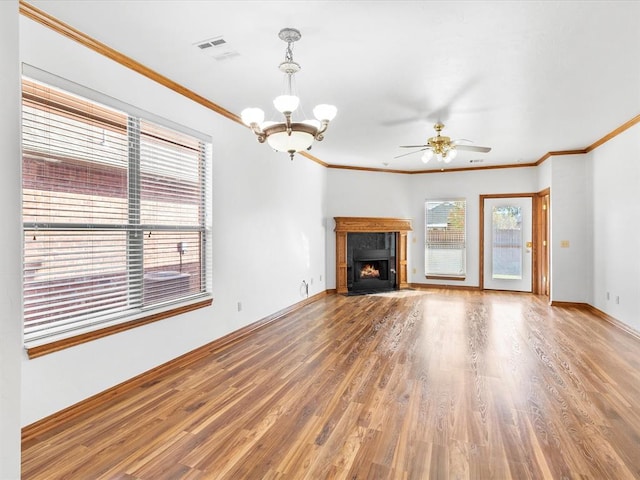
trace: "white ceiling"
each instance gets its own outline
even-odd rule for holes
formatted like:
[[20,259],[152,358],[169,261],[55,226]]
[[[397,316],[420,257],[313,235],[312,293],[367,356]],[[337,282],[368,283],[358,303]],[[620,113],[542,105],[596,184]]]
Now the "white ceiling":
[[[494,148],[487,155],[462,152],[445,168],[464,168],[535,162],[549,151],[583,149],[640,113],[640,2],[634,1],[458,1],[317,1],[33,0],[27,2],[238,115],[247,106],[259,106],[278,121],[270,101],[282,92],[282,75],[276,67],[283,60],[286,44],[276,36],[283,26],[300,29],[303,38],[294,47],[294,58],[303,67],[296,80],[303,107],[308,116],[317,103],[336,104],[339,114],[330,126],[324,141],[316,143],[310,153],[328,164],[410,171],[440,169],[443,165],[433,161],[424,166],[419,154],[393,159],[408,151],[398,145],[423,144],[432,133],[435,121],[446,123],[445,134]],[[195,47],[194,43],[222,35],[236,55],[218,62]],[[247,141],[255,141],[254,136],[247,130]]]

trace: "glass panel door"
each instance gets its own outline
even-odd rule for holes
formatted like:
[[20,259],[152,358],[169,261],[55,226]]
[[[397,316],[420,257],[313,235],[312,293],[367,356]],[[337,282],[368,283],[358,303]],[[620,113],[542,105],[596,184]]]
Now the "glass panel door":
[[483,288],[487,289],[532,292],[532,197],[485,198],[483,208],[484,226],[483,239]]

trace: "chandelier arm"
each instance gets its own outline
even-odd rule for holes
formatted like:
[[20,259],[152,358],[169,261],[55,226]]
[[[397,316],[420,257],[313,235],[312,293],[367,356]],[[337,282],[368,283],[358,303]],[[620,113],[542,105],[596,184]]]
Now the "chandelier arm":
[[259,143],[264,143],[266,140],[267,136],[258,123],[254,122],[252,122],[249,126],[254,134],[257,136],[257,139]]
[[249,125],[253,133],[259,136],[263,134],[265,134],[264,133],[259,124],[254,122]]
[[288,135],[291,135],[292,129],[292,124],[291,119],[292,113],[290,112],[284,112],[285,118],[285,123],[286,131]]
[[316,139],[320,141],[324,138],[324,137],[323,133],[328,129],[329,121],[325,120],[321,120],[321,125],[316,134]]

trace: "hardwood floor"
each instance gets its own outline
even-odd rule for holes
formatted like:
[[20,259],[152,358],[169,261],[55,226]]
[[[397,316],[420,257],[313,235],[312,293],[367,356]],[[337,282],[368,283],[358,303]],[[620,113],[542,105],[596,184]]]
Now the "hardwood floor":
[[330,295],[252,334],[246,340],[211,351],[210,355],[166,374],[161,381],[148,384],[42,438],[23,444],[23,479],[457,479],[640,479],[640,341],[581,309],[549,307],[537,296],[510,293],[432,290],[398,292],[391,295],[350,297]]

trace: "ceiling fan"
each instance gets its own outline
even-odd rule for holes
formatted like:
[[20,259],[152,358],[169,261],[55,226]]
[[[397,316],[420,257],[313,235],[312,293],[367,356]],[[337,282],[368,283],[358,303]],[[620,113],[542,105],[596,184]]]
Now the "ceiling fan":
[[455,158],[458,150],[486,153],[490,151],[491,147],[487,147],[468,145],[462,145],[458,142],[468,142],[468,140],[452,140],[446,136],[442,136],[441,133],[445,125],[439,122],[434,125],[436,133],[436,137],[430,137],[425,145],[404,145],[399,147],[404,148],[418,148],[418,150],[394,157],[398,158],[420,152],[425,151],[422,156],[422,160],[425,164],[435,155],[439,162],[449,163]]

